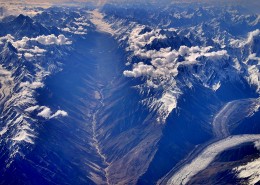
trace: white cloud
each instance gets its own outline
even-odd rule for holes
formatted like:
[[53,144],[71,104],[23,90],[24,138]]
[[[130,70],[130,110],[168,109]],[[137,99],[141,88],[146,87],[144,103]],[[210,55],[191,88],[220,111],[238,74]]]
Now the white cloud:
[[15,39],[14,38],[12,35],[8,34],[6,36],[0,37],[0,44],[4,44],[6,42],[11,42]]
[[138,26],[134,29],[133,29],[129,37],[128,44],[129,42],[129,46],[128,49],[132,51],[137,51],[141,49],[146,45],[152,43],[153,40],[156,39],[165,39],[166,37],[165,35],[161,35],[159,32],[160,30],[158,29],[152,30],[142,34],[140,34],[143,29],[145,29],[145,26]]
[[51,112],[50,108],[44,106],[40,108],[43,110],[37,114],[37,115],[46,119],[49,119],[51,117],[52,111]]
[[71,32],[71,29],[68,27],[64,28],[62,28],[62,31],[69,32]]
[[59,111],[55,111],[57,112],[50,117],[52,118],[56,118],[60,116],[63,117],[68,116],[68,113],[63,110],[57,110]]
[[[42,35],[35,38],[32,38],[24,37],[20,40],[17,40],[15,41],[14,37],[10,35],[6,35],[5,37],[1,37],[0,40],[1,41],[10,41],[16,49],[24,49],[26,46],[28,41],[36,41],[44,45],[54,45],[52,44],[61,45],[68,45],[73,43],[67,38],[63,35],[61,34],[56,37],[54,34],[50,34],[52,35]],[[34,48],[29,50],[30,52],[37,53],[43,53],[47,50],[40,49],[39,47],[35,46]]]
[[34,56],[33,54],[29,53],[24,53],[24,57],[28,60],[32,59]]
[[72,26],[67,25],[68,27],[60,29],[63,31],[72,33],[78,35],[86,35],[87,33],[87,29],[82,26],[86,25],[82,23],[80,24],[76,22],[75,24],[79,26],[77,28]]
[[124,71],[124,75],[128,77],[133,77],[137,78],[135,77],[146,76],[151,76],[153,72],[155,69],[154,70],[153,66],[144,64],[143,62],[138,62],[140,63],[134,64],[133,70],[131,71]]
[[19,51],[18,56],[20,56],[24,55],[24,56],[27,60],[31,60],[32,58],[41,56],[47,51],[44,49],[40,48],[37,46],[32,46],[27,43],[30,41],[36,41],[44,45],[54,45],[52,44],[61,45],[68,45],[73,43],[67,38],[63,35],[56,36],[53,34],[45,36],[46,35],[39,36],[35,38],[32,38],[24,37],[20,40],[15,40],[15,38],[11,35],[9,34],[3,37],[0,37],[0,44],[3,44],[8,41],[12,43],[12,45]]
[[204,56],[205,56],[212,60],[219,60],[224,58],[222,57],[227,57],[228,55],[226,50],[220,50],[220,51],[205,53]]
[[25,47],[27,43],[30,39],[28,37],[24,37],[20,40],[14,41],[12,43],[13,45],[16,49],[23,48]]
[[67,24],[65,28],[60,28],[62,31],[67,32],[78,35],[86,35],[87,33],[88,32],[86,27],[91,25],[87,22],[88,20],[88,18],[84,16],[82,16],[78,18],[75,18],[75,22],[73,22],[69,24]]
[[40,112],[37,115],[37,116],[42,117],[46,119],[51,119],[55,118],[53,119],[60,117],[64,117],[68,116],[68,113],[66,111],[62,110],[57,110],[54,114],[53,112],[49,107],[43,106],[39,107],[41,106],[35,105],[37,106],[33,106],[26,109],[26,111],[30,113],[36,110]]
[[35,38],[30,39],[33,40],[35,40],[40,43],[44,45],[54,45],[52,44],[61,45],[68,45],[73,43],[67,38],[63,35],[62,34],[57,37],[53,34],[49,35],[45,36],[46,35],[39,36]]
[[33,82],[31,85],[32,90],[33,89],[41,88],[45,85],[41,82]]
[[39,107],[38,105],[34,105],[36,106],[27,107],[29,108],[25,109],[25,111],[30,113],[40,108]]
[[36,46],[32,49],[27,50],[29,51],[36,54],[41,54],[46,52],[46,50],[42,49],[37,46]]

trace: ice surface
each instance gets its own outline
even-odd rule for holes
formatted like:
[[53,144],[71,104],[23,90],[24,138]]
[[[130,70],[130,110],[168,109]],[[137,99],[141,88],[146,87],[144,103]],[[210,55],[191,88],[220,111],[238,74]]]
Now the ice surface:
[[[195,175],[207,167],[214,159],[217,155],[226,150],[233,147],[238,146],[241,144],[248,142],[254,142],[260,140],[260,136],[259,134],[257,135],[243,135],[231,136],[225,139],[219,141],[210,145],[205,149],[204,149],[202,153],[189,164],[186,165],[182,167],[180,171],[179,171],[171,177],[167,184],[170,185],[181,184],[185,184]],[[259,164],[259,160],[257,163]]]

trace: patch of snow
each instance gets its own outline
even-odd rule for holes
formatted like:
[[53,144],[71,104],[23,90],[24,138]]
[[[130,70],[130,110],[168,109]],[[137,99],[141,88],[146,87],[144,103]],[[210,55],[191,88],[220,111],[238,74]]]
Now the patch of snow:
[[2,130],[0,132],[0,136],[4,135],[6,133],[8,129],[8,127],[6,127],[2,128]]
[[[256,88],[256,92],[260,93],[260,67],[259,69],[260,63],[260,58],[259,53],[253,53],[251,49],[255,43],[253,42],[256,37],[260,38],[260,30],[258,29],[254,30],[256,31],[249,32],[247,37],[248,38],[234,41],[232,41],[231,46],[232,46],[243,51],[247,55],[242,62],[243,67],[240,66],[242,65],[237,63],[239,63],[237,59],[234,59],[235,63],[235,67],[241,71],[241,72],[246,71],[246,72],[243,77],[247,80],[249,84],[255,86]],[[246,52],[244,51],[245,49],[246,51]]]
[[215,92],[216,91],[220,88],[221,84],[220,82],[217,83],[212,86],[212,88]]
[[247,163],[247,164],[234,168],[233,171],[235,171],[236,174],[237,172],[237,177],[241,179],[247,179],[247,184],[250,185],[255,185],[259,183],[260,181],[260,158],[259,158],[252,161]]
[[260,140],[259,140],[255,142],[254,145],[256,149],[260,151]]
[[27,130],[20,130],[20,132],[16,134],[16,135],[13,139],[14,141],[18,141],[19,142],[23,141],[27,142],[31,144],[34,144],[33,140],[30,138],[35,136],[31,134],[30,134],[27,132],[25,131]]

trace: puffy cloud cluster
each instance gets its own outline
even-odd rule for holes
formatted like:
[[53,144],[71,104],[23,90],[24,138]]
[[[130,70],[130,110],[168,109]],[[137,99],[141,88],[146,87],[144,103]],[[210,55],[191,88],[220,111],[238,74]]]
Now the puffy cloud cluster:
[[[213,62],[225,58],[229,57],[226,50],[214,51],[210,52],[211,47],[193,47],[181,46],[178,51],[174,50],[171,50],[171,48],[161,49],[159,51],[155,50],[143,51],[145,50],[140,50],[136,52],[136,56],[140,57],[142,59],[151,59],[151,64],[145,64],[142,62],[136,63],[138,64],[133,64],[133,68],[130,72],[129,70],[124,71],[124,75],[130,77],[151,76],[149,77],[169,76],[173,77],[177,76],[178,72],[178,66],[185,65],[197,64],[201,61],[196,60],[201,57],[205,57]],[[177,57],[183,57],[184,61],[179,62]]]
[[[161,40],[165,40],[167,35],[162,35],[158,29],[153,30],[143,31],[146,28],[142,26],[138,26],[130,34],[128,42],[129,46],[127,50],[133,52],[134,57],[135,56],[142,61],[132,64],[132,69],[124,71],[124,75],[127,77],[132,77],[136,78],[141,77],[146,81],[145,85],[149,88],[159,88],[164,90],[160,98],[156,98],[151,102],[147,103],[152,110],[156,106],[160,107],[158,111],[161,117],[167,118],[170,113],[177,105],[178,97],[182,94],[181,87],[178,86],[177,81],[180,66],[184,66],[189,69],[189,73],[202,82],[205,87],[210,88],[215,91],[219,88],[221,84],[220,81],[211,82],[210,80],[212,73],[219,73],[219,81],[222,77],[221,71],[224,65],[223,61],[227,60],[229,56],[226,50],[212,51],[212,47],[199,47],[197,46],[193,47],[181,46],[177,51],[170,48],[162,48],[159,50],[152,49],[147,51],[146,46],[150,44],[154,39]],[[207,63],[212,66],[210,69],[196,70],[195,71],[194,66],[203,66]],[[192,82],[187,83],[191,86]]]
[[59,110],[54,113],[53,114],[51,110],[50,109],[50,108],[43,106],[45,107],[41,107],[39,108],[43,110],[37,114],[37,115],[46,119],[50,119],[55,118],[68,116],[68,113],[62,110]]
[[6,36],[0,37],[0,45],[4,44],[6,42],[11,42],[15,39],[14,38],[12,35],[8,34]]
[[44,106],[40,106],[36,105],[37,106],[32,106],[27,108],[25,111],[31,113],[37,111],[37,116],[42,117],[45,119],[51,119],[55,118],[68,116],[68,113],[66,111],[62,110],[57,110],[54,114],[52,111],[49,107]]
[[30,60],[36,57],[42,56],[46,51],[45,49],[40,48],[37,46],[32,46],[27,43],[30,41],[36,41],[41,44],[44,45],[68,45],[73,43],[67,38],[63,35],[56,36],[52,34],[50,35],[44,36],[46,35],[39,36],[35,38],[32,38],[24,37],[20,40],[15,40],[15,38],[11,35],[9,34],[3,37],[0,37],[0,44],[5,44],[3,43],[9,42],[17,49],[19,53],[18,55],[21,56],[23,55],[27,60]]
[[16,40],[16,42],[14,38],[11,42],[14,47],[19,50],[20,49],[24,49],[26,47],[27,43],[30,39],[28,37],[24,37],[20,40]]
[[46,119],[49,119],[51,116],[52,110],[51,112],[50,108],[46,107],[40,107],[41,110],[42,108],[41,113],[40,111],[37,115]]
[[128,42],[129,45],[128,50],[132,51],[136,54],[135,52],[139,52],[139,50],[144,48],[147,44],[149,44],[155,39],[164,39],[168,38],[164,35],[162,35],[159,33],[160,29],[152,30],[150,32],[148,31],[142,34],[138,34],[145,29],[145,26],[138,26],[134,29],[133,29],[129,37]]
[[[35,38],[32,38],[24,37],[20,40],[13,41],[15,40],[13,36],[8,35],[2,38],[3,40],[3,38],[11,42],[15,48],[19,49],[23,48],[22,49],[26,46],[28,41],[36,41],[41,44],[46,45],[68,45],[73,43],[67,38],[63,35],[56,36],[53,34],[49,35],[42,35]],[[39,52],[43,52],[43,50],[39,50],[39,48],[34,48],[34,50],[32,51]]]
[[127,71],[129,70],[124,71],[124,75],[128,77],[133,77],[137,78],[135,77],[146,76],[152,76],[155,70],[153,66],[144,64],[143,62],[138,62],[140,63],[134,64],[133,69],[132,71]]
[[65,28],[61,29],[63,31],[72,33],[78,35],[86,35],[87,33],[87,29],[86,29],[80,25],[77,27],[75,27],[69,26]]
[[51,117],[52,118],[63,117],[68,116],[68,113],[66,111],[62,110],[59,110],[55,112]]
[[77,35],[85,35],[87,34],[87,30],[86,27],[91,25],[87,22],[85,21],[89,20],[84,16],[77,18],[75,18],[75,22],[73,22],[73,23],[69,25],[70,24],[65,25],[68,27],[65,28],[60,29],[65,32],[69,32]]
[[68,45],[73,43],[67,38],[63,35],[62,34],[56,37],[54,34],[49,35],[45,36],[46,35],[39,36],[35,38],[30,39],[33,40],[35,40],[40,43],[44,45],[54,45],[52,44],[61,45]]

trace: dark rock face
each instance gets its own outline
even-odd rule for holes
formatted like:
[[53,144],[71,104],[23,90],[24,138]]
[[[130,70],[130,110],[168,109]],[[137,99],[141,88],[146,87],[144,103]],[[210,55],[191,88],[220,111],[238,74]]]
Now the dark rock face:
[[13,35],[13,36],[21,39],[21,38],[25,36],[30,37],[34,37],[42,35],[48,35],[52,33],[45,27],[40,24],[40,23],[33,21],[33,19],[29,17],[22,14],[19,15],[19,16],[14,19],[13,20],[0,23],[1,27],[0,35],[3,36],[7,34],[9,34]]

